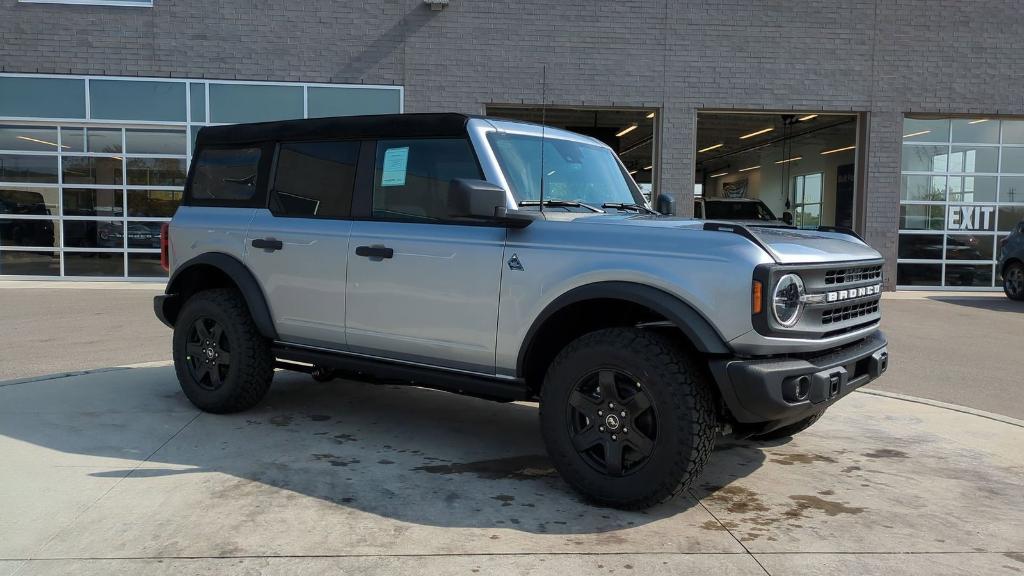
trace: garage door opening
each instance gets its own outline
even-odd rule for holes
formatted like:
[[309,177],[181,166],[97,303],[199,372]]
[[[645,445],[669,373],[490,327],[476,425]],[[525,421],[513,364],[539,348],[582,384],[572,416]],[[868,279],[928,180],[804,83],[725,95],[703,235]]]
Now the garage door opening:
[[486,111],[488,116],[526,121],[568,130],[593,137],[611,147],[617,154],[638,185],[645,198],[651,202],[657,166],[655,162],[656,124],[656,111],[649,109],[588,109],[557,107],[548,107],[545,111],[538,107],[503,105],[488,105]]
[[697,119],[695,182],[695,196],[707,198],[748,198],[761,200],[775,216],[802,228],[825,226],[859,229],[857,222],[858,148],[858,118],[857,114],[791,113],[779,114],[723,112],[699,112]]

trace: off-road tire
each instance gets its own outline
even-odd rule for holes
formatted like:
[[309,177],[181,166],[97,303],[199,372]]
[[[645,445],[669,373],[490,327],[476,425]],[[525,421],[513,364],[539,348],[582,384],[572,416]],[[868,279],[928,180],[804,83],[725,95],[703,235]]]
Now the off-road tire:
[[760,441],[770,441],[790,437],[805,430],[815,423],[821,417],[822,413],[818,413],[796,422],[771,431],[766,433],[752,436],[752,439]]
[[[230,289],[212,289],[196,293],[186,301],[175,323],[172,346],[175,369],[182,390],[192,403],[203,411],[220,414],[243,411],[257,405],[269,390],[274,372],[270,342],[259,333],[243,298],[237,291]],[[208,319],[221,327],[230,359],[220,385],[213,390],[203,386],[203,381],[195,379],[187,351],[190,331],[200,318]]]
[[[610,328],[588,333],[571,342],[556,357],[548,368],[540,395],[540,419],[542,434],[555,468],[572,487],[595,503],[623,509],[642,509],[669,499],[685,489],[697,478],[712,453],[717,432],[716,405],[707,371],[687,356],[679,346],[669,338],[654,332],[632,328]],[[587,455],[574,447],[570,398],[590,373],[617,369],[635,377],[656,411],[657,435],[649,455],[634,471],[618,476],[597,469]]]
[[1008,298],[1019,301],[1024,300],[1024,291],[1017,282],[1018,275],[1024,274],[1024,264],[1015,261],[1006,266],[1003,274],[1004,280],[1004,292]]

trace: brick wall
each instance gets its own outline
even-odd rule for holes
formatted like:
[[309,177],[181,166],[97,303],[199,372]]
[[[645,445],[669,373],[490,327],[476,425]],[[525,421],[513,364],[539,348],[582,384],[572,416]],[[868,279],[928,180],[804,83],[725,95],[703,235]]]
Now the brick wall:
[[661,109],[660,186],[676,197],[682,214],[691,209],[695,113],[701,109],[857,111],[868,113],[866,238],[889,258],[888,280],[895,279],[901,118],[905,112],[1024,114],[1024,50],[1018,36],[1024,20],[1018,0],[862,0],[746,1],[534,0],[506,1],[453,0],[446,10],[432,13],[420,0],[305,0],[298,2],[259,0],[155,0],[153,9],[20,3],[0,0],[0,67],[1,71],[353,83],[404,84],[407,111],[451,110],[478,113],[489,103],[540,103],[542,66],[547,66],[547,102],[558,105],[655,107]]

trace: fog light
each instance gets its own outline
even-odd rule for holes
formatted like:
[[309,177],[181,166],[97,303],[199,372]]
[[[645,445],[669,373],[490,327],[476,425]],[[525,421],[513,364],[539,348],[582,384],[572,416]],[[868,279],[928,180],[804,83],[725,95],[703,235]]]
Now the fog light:
[[794,403],[801,402],[807,399],[810,391],[810,380],[808,376],[801,376],[788,379],[783,382],[782,389],[782,393],[784,400],[790,403]]

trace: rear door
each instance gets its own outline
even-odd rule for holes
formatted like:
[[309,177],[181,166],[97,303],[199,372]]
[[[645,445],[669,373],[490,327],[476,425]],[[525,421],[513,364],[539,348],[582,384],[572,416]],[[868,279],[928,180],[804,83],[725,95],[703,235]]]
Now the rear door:
[[355,141],[316,141],[312,142],[282,142],[277,147],[275,168],[271,170],[268,207],[256,211],[247,233],[245,262],[257,278],[267,298],[279,337],[284,341],[340,349],[345,347],[346,276],[348,249],[352,224],[350,216],[361,142]]
[[382,357],[489,373],[494,370],[497,315],[505,228],[454,222],[448,219],[447,192],[452,178],[482,178],[482,174],[468,140],[461,139],[380,140],[376,146],[371,193],[356,211],[361,217],[354,220],[349,251],[349,269],[347,289],[347,340],[351,351]]

